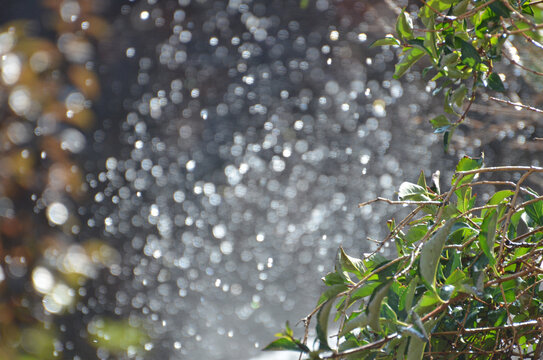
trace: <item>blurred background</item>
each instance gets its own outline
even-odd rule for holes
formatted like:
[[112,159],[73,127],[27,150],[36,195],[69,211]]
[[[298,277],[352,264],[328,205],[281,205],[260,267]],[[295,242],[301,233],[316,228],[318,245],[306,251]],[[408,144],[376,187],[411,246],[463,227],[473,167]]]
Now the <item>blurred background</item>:
[[[289,318],[293,323],[311,311],[319,296],[321,276],[332,269],[335,251],[341,244],[354,256],[371,250],[386,231],[385,222],[396,210],[376,204],[359,209],[357,204],[379,196],[395,198],[394,190],[404,181],[415,181],[421,169],[428,175],[439,169],[446,184],[459,156],[484,153],[487,165],[540,165],[543,144],[532,139],[543,136],[540,117],[480,99],[474,105],[466,124],[459,127],[450,152],[444,155],[440,138],[432,134],[428,119],[441,113],[442,103],[430,95],[433,88],[420,78],[424,62],[400,80],[391,80],[398,49],[368,47],[374,40],[394,31],[395,12],[402,6],[416,13],[417,1],[307,0],[3,0],[0,15],[0,359],[253,359]],[[507,96],[541,107],[542,82],[505,64],[502,70],[508,76]]]

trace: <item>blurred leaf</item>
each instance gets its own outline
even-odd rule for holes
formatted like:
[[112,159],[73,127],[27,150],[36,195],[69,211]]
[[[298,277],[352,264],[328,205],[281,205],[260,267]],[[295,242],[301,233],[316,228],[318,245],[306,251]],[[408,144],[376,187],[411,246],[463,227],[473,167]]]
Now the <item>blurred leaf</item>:
[[318,304],[319,305],[324,302],[333,299],[337,295],[342,292],[348,289],[348,286],[343,284],[335,284],[337,285],[333,285],[326,290],[321,296],[319,299]]
[[456,41],[460,43],[461,52],[461,56],[462,62],[468,65],[473,68],[477,64],[481,62],[481,58],[478,52],[473,45],[466,41],[458,37],[457,36]]
[[359,328],[363,328],[367,326],[369,322],[369,320],[368,316],[366,312],[361,312],[357,314],[357,316],[353,318],[346,322],[343,328],[339,333],[338,335],[339,337],[343,336],[353,330]]
[[497,16],[505,18],[506,19],[510,17],[510,11],[508,7],[502,3],[498,1],[497,1],[490,4],[489,3],[489,7]]
[[499,75],[495,73],[491,73],[487,80],[487,87],[495,91],[501,92],[505,92],[505,88],[503,83]]
[[145,341],[147,341],[147,336],[144,329],[131,326],[127,320],[117,320],[100,318],[92,321],[88,326],[89,332],[89,342],[94,346],[104,348],[112,352],[125,352],[129,347],[133,347],[137,349],[141,349]]

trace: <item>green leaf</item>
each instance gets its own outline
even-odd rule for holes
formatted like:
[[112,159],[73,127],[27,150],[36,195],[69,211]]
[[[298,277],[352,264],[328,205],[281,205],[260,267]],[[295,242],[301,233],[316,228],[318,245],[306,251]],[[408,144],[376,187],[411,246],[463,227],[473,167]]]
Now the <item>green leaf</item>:
[[409,343],[407,356],[407,360],[422,360],[424,354],[424,350],[426,345],[426,341],[421,340],[418,336],[410,334],[409,337],[410,339]]
[[341,274],[337,272],[331,272],[324,276],[322,279],[325,284],[329,286],[340,284],[344,284],[349,283],[342,274]]
[[330,311],[332,307],[334,300],[329,300],[320,308],[317,314],[317,323],[316,327],[317,337],[319,341],[319,349],[324,350],[331,350],[328,343],[328,326]]
[[442,131],[438,131],[439,129],[448,128],[452,125],[451,124],[447,117],[444,115],[440,115],[430,120],[431,123],[436,133],[437,132],[444,132]]
[[510,16],[510,11],[508,7],[499,1],[497,1],[489,5],[489,7],[498,17],[509,18]]
[[366,271],[365,265],[361,259],[355,258],[347,255],[341,246],[338,251],[338,255],[340,264],[343,270],[353,273],[359,276]]
[[392,284],[392,281],[384,285],[375,292],[370,299],[370,300],[366,309],[366,312],[368,316],[368,324],[374,332],[381,332],[381,328],[379,320],[380,316],[380,310],[382,302],[384,298],[387,294],[389,289]]
[[[525,206],[525,210],[528,215],[537,225],[542,226],[543,226],[543,200],[540,200],[536,202]],[[530,196],[529,196],[525,199],[530,200],[534,198]]]
[[395,66],[395,72],[393,76],[396,79],[398,79],[404,75],[419,59],[423,57],[426,53],[425,51],[419,48],[411,48],[401,57],[399,61]]
[[498,217],[498,211],[495,209],[493,209],[487,213],[481,225],[481,230],[478,238],[480,246],[483,251],[487,257],[490,265],[493,266],[496,264],[496,260],[494,256],[494,245],[496,233],[496,229]]
[[450,141],[455,128],[454,127],[449,130],[445,131],[443,139],[443,148],[445,153],[447,153],[450,145]]
[[319,299],[318,304],[319,305],[324,302],[333,299],[340,293],[348,289],[348,286],[344,284],[335,284],[337,285],[333,285],[326,290],[324,292]]
[[461,107],[463,103],[468,91],[465,85],[461,84],[453,93],[451,99],[451,101],[459,107]]
[[305,9],[307,8],[309,4],[309,0],[300,0],[300,5],[299,5],[301,9]]
[[402,200],[425,201],[431,200],[428,196],[426,189],[419,185],[408,182],[403,182],[400,186],[398,193],[399,199]]
[[399,40],[393,37],[384,37],[386,38],[379,39],[373,42],[370,46],[370,48],[376,47],[379,46],[398,46],[401,44]]
[[423,281],[426,282],[427,286],[435,292],[435,287],[437,268],[441,255],[452,226],[456,220],[454,219],[450,219],[424,244],[421,251],[419,269]]
[[460,269],[456,268],[452,273],[446,280],[445,283],[445,285],[455,285],[462,281],[466,278],[466,274]]
[[505,92],[505,88],[503,83],[499,75],[495,73],[491,73],[487,80],[487,87],[495,91],[501,92]]
[[404,310],[407,311],[411,309],[413,302],[417,285],[418,285],[418,277],[414,277],[410,282],[407,288],[407,289],[400,299],[400,310]]
[[309,352],[308,348],[300,342],[290,338],[286,337],[282,337],[275,340],[262,349],[264,351],[292,351],[305,352]]
[[424,189],[428,188],[427,187],[425,176],[423,171],[421,169],[421,172],[417,181],[417,185],[421,186]]
[[444,66],[455,65],[460,57],[458,53],[454,52],[452,52],[442,57],[441,64]]
[[461,15],[465,13],[469,4],[471,0],[462,0],[456,5],[454,7],[452,11],[453,15],[457,16]]
[[92,321],[89,325],[89,333],[93,345],[106,349],[112,352],[126,352],[126,349],[130,347],[141,348],[148,337],[143,329],[131,326],[127,321],[122,320],[104,319],[100,318]]
[[[514,195],[514,191],[510,190],[502,190],[497,192],[493,195],[492,196],[487,203],[487,205],[496,205],[504,202],[505,199]],[[481,217],[483,217],[484,218],[489,209],[483,209],[481,212]]]
[[[479,169],[483,166],[484,155],[479,158],[472,158],[468,156],[464,156],[458,163],[456,168],[456,172],[469,171]],[[468,183],[475,177],[475,174],[466,175],[461,178],[456,173],[452,180],[452,185],[457,184],[455,185],[459,186],[463,184]]]
[[366,297],[372,295],[375,291],[382,283],[380,282],[373,281],[369,281],[365,283],[358,289],[351,294],[351,303],[359,299],[365,298]]
[[418,308],[422,308],[434,305],[437,303],[441,303],[441,299],[438,297],[437,293],[431,290],[429,290],[425,292],[421,298],[418,303]]
[[478,52],[473,45],[466,41],[465,41],[458,37],[456,37],[455,40],[460,43],[461,53],[461,58],[463,63],[468,65],[473,68],[477,64],[481,62],[480,56]]
[[409,14],[403,10],[402,10],[400,14],[397,19],[396,26],[396,30],[399,37],[405,39],[405,40],[412,39],[413,37],[413,22]]
[[369,320],[368,316],[366,312],[361,312],[354,318],[353,318],[346,322],[343,328],[339,333],[338,335],[339,337],[343,336],[353,330],[359,328],[363,328],[367,326],[369,322]]
[[444,104],[444,110],[446,113],[455,115],[456,113],[454,109],[452,107],[452,103],[451,98],[452,90],[450,89],[448,89],[445,95]]
[[419,224],[417,225],[411,226],[406,236],[406,239],[409,244],[411,244],[422,239],[426,234],[428,231],[428,227],[424,224]]

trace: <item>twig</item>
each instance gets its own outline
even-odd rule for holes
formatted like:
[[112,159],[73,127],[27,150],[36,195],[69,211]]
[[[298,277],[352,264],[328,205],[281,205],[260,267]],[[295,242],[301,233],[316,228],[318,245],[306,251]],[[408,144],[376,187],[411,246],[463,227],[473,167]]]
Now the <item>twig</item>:
[[327,356],[326,356],[321,359],[332,359],[341,358],[371,349],[378,348],[385,344],[391,340],[398,337],[401,334],[395,333],[386,336],[382,339],[356,348],[354,348]]
[[522,104],[522,103],[507,101],[509,100],[504,100],[496,98],[491,96],[490,99],[494,101],[517,107],[519,107],[532,111],[539,113],[543,113],[543,110],[530,106]]
[[[500,326],[492,327],[486,327],[474,328],[462,329],[463,333],[468,334],[474,334],[482,332],[486,332],[500,330],[504,330],[517,328],[536,325],[538,324],[538,320],[529,320],[529,321],[518,323],[508,324]],[[442,332],[437,332],[431,334],[434,336],[439,336],[456,335],[459,331],[444,331]]]
[[457,20],[462,20],[471,16],[476,13],[480,10],[488,6],[497,0],[491,0],[487,2],[486,2],[475,8],[457,17]]
[[463,175],[467,175],[481,173],[492,172],[525,171],[530,171],[538,173],[543,173],[543,168],[534,166],[502,166],[498,167],[488,167],[477,169],[466,171],[459,171],[455,174]]
[[[520,187],[523,181],[529,176],[533,173],[533,168],[521,176],[517,183],[513,197],[510,203],[510,208],[507,214],[505,222],[503,224],[502,229],[504,236],[507,232],[511,218],[516,209],[515,206],[516,201],[520,192]],[[500,243],[499,255],[498,256],[497,261],[499,264],[503,255],[504,243],[504,239]],[[505,235],[504,238],[505,240]]]
[[524,70],[539,76],[543,76],[543,72],[539,72],[526,67],[523,65],[517,62],[507,55],[506,51],[502,51],[502,54],[513,64],[523,69]]
[[398,205],[398,204],[403,205],[439,205],[443,204],[439,201],[408,201],[410,200],[404,201],[396,201],[380,197],[378,197],[374,199],[366,202],[361,203],[357,206],[360,208],[379,201],[385,202],[389,204]]

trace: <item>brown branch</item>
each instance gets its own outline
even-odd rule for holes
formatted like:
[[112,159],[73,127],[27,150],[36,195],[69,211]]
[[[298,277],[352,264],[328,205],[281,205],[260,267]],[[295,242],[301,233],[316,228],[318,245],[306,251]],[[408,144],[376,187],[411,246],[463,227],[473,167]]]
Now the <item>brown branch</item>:
[[523,69],[524,70],[539,76],[543,76],[543,72],[539,72],[526,67],[523,65],[517,62],[507,55],[506,51],[502,51],[502,54],[513,64]]
[[480,10],[488,6],[497,0],[491,0],[487,2],[486,2],[475,8],[457,17],[457,20],[462,20],[466,18],[471,16],[476,13]]

